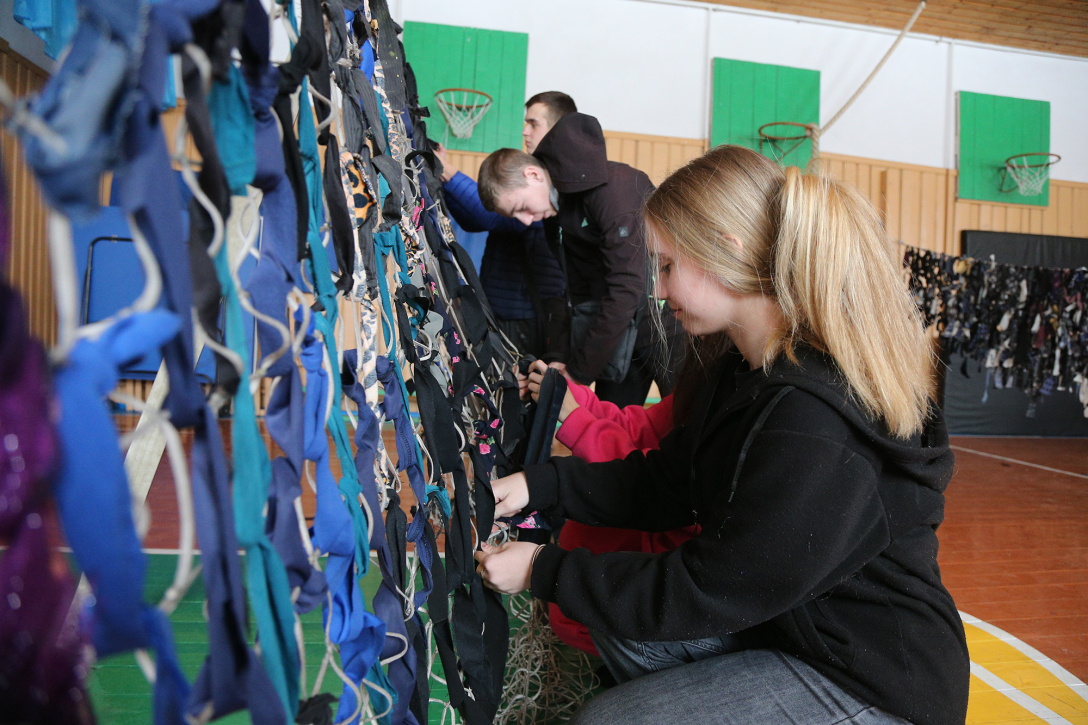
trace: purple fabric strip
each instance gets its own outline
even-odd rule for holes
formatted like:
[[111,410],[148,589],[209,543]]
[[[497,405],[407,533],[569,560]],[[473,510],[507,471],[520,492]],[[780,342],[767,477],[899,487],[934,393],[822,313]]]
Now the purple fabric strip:
[[[0,556],[0,672],[0,712],[4,721],[19,722],[94,723],[94,716],[82,684],[86,669],[81,655],[86,642],[79,629],[78,613],[71,606],[76,587],[64,557],[55,549],[60,543],[51,496],[52,479],[57,468],[58,442],[50,416],[54,408],[44,352],[40,344],[29,335],[19,294],[12,288],[0,282],[0,543],[10,548]],[[0,267],[6,267],[9,243],[6,207],[0,197]]]

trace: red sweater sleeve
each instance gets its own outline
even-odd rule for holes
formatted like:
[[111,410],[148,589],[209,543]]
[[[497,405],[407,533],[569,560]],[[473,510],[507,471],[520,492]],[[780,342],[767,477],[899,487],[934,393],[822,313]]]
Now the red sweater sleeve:
[[624,457],[635,449],[645,450],[658,447],[661,438],[668,433],[672,426],[672,395],[668,396],[659,403],[647,409],[637,405],[628,406],[622,409],[611,403],[600,401],[588,387],[570,383],[570,390],[580,406],[569,415],[556,434],[559,441],[571,449],[573,454],[589,462],[606,461]]

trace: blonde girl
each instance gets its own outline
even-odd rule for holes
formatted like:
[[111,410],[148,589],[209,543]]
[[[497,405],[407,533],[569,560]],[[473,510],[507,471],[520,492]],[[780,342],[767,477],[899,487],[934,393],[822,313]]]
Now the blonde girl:
[[936,538],[954,460],[934,397],[933,355],[907,290],[897,252],[868,199],[835,180],[781,168],[750,149],[722,145],[674,173],[648,198],[644,215],[657,264],[657,291],[691,335],[726,334],[734,348],[718,359],[688,418],[653,451],[593,465],[572,457],[557,458],[496,482],[497,516],[538,509],[590,524],[658,531],[697,524],[700,534],[672,552],[599,554],[516,542],[477,553],[481,575],[503,593],[530,590],[588,627],[603,658],[621,684],[594,699],[574,719],[580,723],[877,723],[960,724],[966,715],[969,664],[962,625],[938,570]]

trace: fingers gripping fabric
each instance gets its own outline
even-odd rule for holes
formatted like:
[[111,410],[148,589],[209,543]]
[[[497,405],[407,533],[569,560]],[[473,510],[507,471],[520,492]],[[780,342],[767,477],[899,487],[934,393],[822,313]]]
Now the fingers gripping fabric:
[[[137,648],[155,650],[155,723],[204,722],[246,708],[255,723],[314,722],[329,715],[320,680],[304,687],[298,615],[321,606],[326,664],[343,684],[334,722],[428,723],[431,680],[445,682],[452,707],[471,725],[492,722],[502,699],[509,627],[502,601],[476,574],[473,554],[494,522],[493,476],[512,469],[510,454],[525,431],[513,368],[520,353],[502,336],[468,256],[453,237],[421,108],[399,36],[385,1],[302,0],[300,15],[276,2],[271,18],[259,0],[80,0],[81,24],[62,66],[33,107],[66,142],[60,150],[26,134],[26,152],[50,202],[73,219],[94,213],[101,173],[113,170],[123,206],[146,243],[162,281],[161,309],[121,317],[103,330],[75,332],[55,372],[63,415],[57,439],[67,459],[55,489],[61,522],[95,595],[87,630],[76,627],[56,652],[40,653],[63,663],[55,682],[78,683],[80,637],[94,641],[99,655]],[[170,379],[165,409],[174,425],[192,429],[192,496],[206,594],[209,653],[191,689],[177,667],[166,616],[141,600],[143,565],[115,430],[102,403],[127,360],[159,348]],[[180,55],[187,100],[184,125],[202,159],[195,174],[181,144],[164,138],[158,106],[170,53]],[[26,516],[4,519],[0,521],[19,543],[0,566],[24,566],[45,556],[44,540]],[[246,230],[242,255],[224,243],[234,195],[249,195],[248,185],[260,190],[259,219]],[[542,404],[531,427],[533,460],[550,451],[549,420],[562,397],[561,377],[548,377],[553,402]],[[61,610],[73,584],[62,578],[35,593],[51,615],[39,627],[72,626]],[[287,64],[269,63],[270,24],[285,23],[296,41]],[[201,343],[216,351],[218,375],[206,393],[192,365]],[[109,522],[109,547],[91,535],[103,526],[84,515],[92,496]],[[186,211],[170,178],[172,161],[180,165],[194,198]],[[371,603],[362,594],[373,551],[382,581]],[[54,704],[90,721],[85,699],[65,693]],[[311,481],[317,502],[310,528],[304,517],[302,480]],[[225,454],[218,414],[230,411],[230,459]],[[262,406],[266,429],[281,453],[272,460],[259,430]],[[0,637],[25,625],[0,616]],[[83,479],[68,473],[70,463],[100,473]],[[74,449],[92,433],[93,451]],[[333,452],[342,474],[333,477]]]

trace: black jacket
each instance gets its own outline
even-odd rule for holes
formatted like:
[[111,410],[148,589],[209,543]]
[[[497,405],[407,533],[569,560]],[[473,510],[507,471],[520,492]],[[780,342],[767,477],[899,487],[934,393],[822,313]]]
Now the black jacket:
[[698,523],[701,534],[676,550],[662,554],[617,553],[600,555],[548,545],[537,557],[532,574],[532,594],[557,603],[565,614],[595,630],[635,640],[671,641],[738,633],[747,648],[777,648],[801,659],[865,701],[919,725],[963,724],[968,698],[969,662],[962,624],[952,598],[940,581],[935,530],[943,518],[943,492],[952,474],[953,460],[942,418],[936,413],[922,436],[906,441],[893,438],[851,403],[831,361],[810,350],[799,350],[799,366],[781,357],[768,372],[749,371],[737,353],[729,354],[689,421],[664,438],[659,451],[635,452],[623,460],[593,465],[569,456],[526,468],[531,498],[529,506],[589,524],[662,531]]
[[[602,309],[596,325],[581,348],[572,351],[566,370],[574,379],[587,384],[596,379],[610,359],[625,329],[646,303],[648,265],[641,208],[654,187],[646,174],[627,165],[607,160],[605,142],[600,125],[594,117],[574,112],[561,118],[544,137],[534,154],[547,169],[559,197],[558,214],[544,223],[551,243],[559,244],[558,229],[562,231],[562,249],[555,248],[557,258],[565,252],[569,290],[573,302],[600,301]],[[647,344],[649,327],[644,325],[638,344]]]
[[527,227],[516,220],[486,210],[480,201],[476,182],[461,172],[457,172],[443,187],[447,204],[451,213],[462,229],[468,232],[489,232],[479,271],[480,281],[491,308],[500,320],[525,320],[536,318],[536,309],[525,273],[526,265],[533,273],[539,299],[564,296],[565,283],[560,266],[548,245],[542,225],[538,223]]

